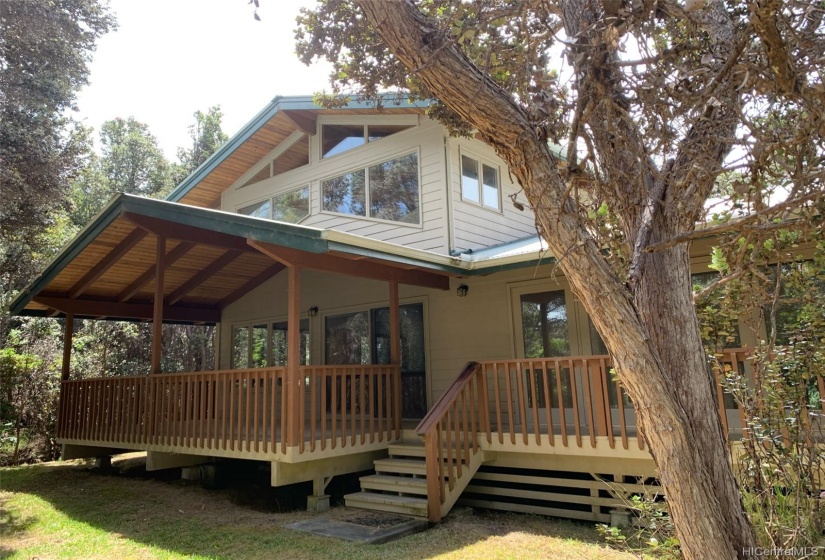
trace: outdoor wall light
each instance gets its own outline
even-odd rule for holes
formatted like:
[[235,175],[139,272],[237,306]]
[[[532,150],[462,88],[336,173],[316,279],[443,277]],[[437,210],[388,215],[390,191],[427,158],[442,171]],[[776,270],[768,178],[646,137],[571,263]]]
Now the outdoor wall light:
[[469,288],[466,284],[462,284],[457,288],[456,292],[458,297],[466,297],[468,293],[469,289]]
[[317,306],[313,306],[308,309],[307,313],[309,317],[313,317],[317,316],[318,310],[319,309]]

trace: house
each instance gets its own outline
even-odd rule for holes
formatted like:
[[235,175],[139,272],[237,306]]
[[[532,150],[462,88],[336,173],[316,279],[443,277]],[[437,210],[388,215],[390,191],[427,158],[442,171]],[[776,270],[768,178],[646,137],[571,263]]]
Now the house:
[[[636,426],[632,405],[610,371],[611,361],[589,319],[535,233],[534,217],[504,164],[489,147],[476,140],[450,137],[445,128],[427,117],[422,102],[387,103],[381,111],[354,101],[335,109],[321,109],[309,98],[276,98],[162,202],[123,195],[116,197],[12,304],[13,314],[153,321],[152,375],[69,379],[72,320],[67,322],[58,434],[66,458],[103,456],[128,450],[147,450],[149,469],[195,465],[223,458],[269,462],[273,486],[312,480],[311,507],[323,507],[325,486],[334,475],[374,469],[376,474],[361,479],[362,491],[345,498],[350,506],[412,514],[438,521],[456,503],[604,522],[629,494],[656,491],[654,463]],[[161,372],[162,322],[218,324],[218,370],[182,373]],[[739,413],[717,386],[724,425],[735,438],[742,425]],[[706,272],[709,250],[697,243],[693,264],[696,273]],[[728,349],[725,360],[734,367],[744,367],[744,350]],[[753,344],[742,331],[740,345]]]

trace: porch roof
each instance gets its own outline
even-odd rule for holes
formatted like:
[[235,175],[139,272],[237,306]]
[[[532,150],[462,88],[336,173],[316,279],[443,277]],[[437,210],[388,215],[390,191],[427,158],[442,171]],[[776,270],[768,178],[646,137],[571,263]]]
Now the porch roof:
[[284,223],[216,210],[121,194],[111,201],[9,306],[13,315],[90,317],[145,320],[153,317],[158,235],[167,238],[164,269],[164,321],[211,324],[219,321],[221,310],[290,265],[310,269],[438,289],[449,289],[449,278],[481,275],[555,260],[545,254],[543,245],[534,237],[456,256],[444,255],[336,231]]
[[121,194],[114,198],[10,305],[10,312],[17,315],[95,317],[135,319],[151,319],[154,294],[158,235],[167,238],[164,265],[164,319],[170,322],[211,323],[219,321],[221,310],[288,266],[294,265],[304,268],[441,289],[449,289],[449,277],[466,273],[455,259],[331,231],[255,218],[241,215]]

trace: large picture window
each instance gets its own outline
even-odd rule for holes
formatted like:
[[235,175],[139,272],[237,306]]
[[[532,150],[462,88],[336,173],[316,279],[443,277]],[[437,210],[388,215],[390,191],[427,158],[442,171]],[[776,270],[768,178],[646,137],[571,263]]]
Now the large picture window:
[[361,216],[412,224],[420,224],[420,200],[418,154],[413,153],[379,163],[364,169],[355,171],[326,180],[322,182],[323,210],[331,212]]

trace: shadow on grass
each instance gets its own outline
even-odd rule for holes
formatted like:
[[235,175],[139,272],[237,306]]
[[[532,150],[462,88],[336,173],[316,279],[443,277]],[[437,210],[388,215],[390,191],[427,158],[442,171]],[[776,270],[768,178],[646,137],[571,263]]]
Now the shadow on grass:
[[[285,529],[284,525],[313,515],[298,510],[304,508],[311,483],[273,489],[269,484],[269,472],[252,461],[227,462],[224,488],[206,491],[199,484],[180,480],[180,469],[146,473],[144,460],[132,459],[114,461],[112,470],[102,471],[81,466],[54,464],[3,470],[1,490],[37,496],[71,519],[119,538],[191,557],[224,558],[269,558],[276,556],[294,559],[424,559],[459,550],[487,539],[515,533],[598,543],[593,526],[526,516],[489,514],[452,516],[445,522],[426,532],[383,545],[366,545],[310,535]],[[0,559],[12,554],[7,542],[23,542],[37,520],[33,518],[16,518],[4,507],[3,532],[9,539],[0,552]],[[333,498],[357,489],[357,477],[336,477]],[[67,547],[75,538],[82,549],[83,534],[51,536],[62,541],[58,546],[64,556],[71,557]]]

